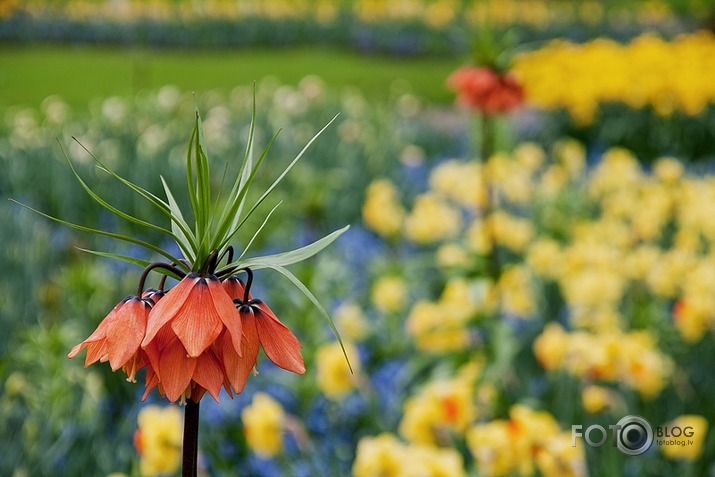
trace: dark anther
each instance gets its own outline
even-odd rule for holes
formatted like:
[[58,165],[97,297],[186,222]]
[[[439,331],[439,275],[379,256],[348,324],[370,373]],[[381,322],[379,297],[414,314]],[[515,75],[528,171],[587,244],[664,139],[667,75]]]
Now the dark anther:
[[259,306],[263,303],[260,299],[255,298],[247,301],[237,298],[233,300],[234,304],[239,311],[240,312],[246,313],[252,310]]

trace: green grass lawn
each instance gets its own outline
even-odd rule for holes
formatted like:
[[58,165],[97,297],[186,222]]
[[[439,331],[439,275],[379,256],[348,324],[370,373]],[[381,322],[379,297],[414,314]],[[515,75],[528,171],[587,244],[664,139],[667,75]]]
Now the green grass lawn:
[[359,55],[355,53],[321,48],[279,49],[260,49],[220,51],[161,50],[96,47],[48,46],[5,46],[0,46],[0,110],[15,105],[38,106],[48,95],[59,95],[75,109],[86,108],[91,99],[113,95],[130,95],[140,90],[154,89],[166,84],[174,84],[182,89],[198,92],[219,88],[229,90],[239,84],[249,84],[271,74],[287,84],[295,84],[308,74],[318,75],[332,87],[356,86],[371,98],[377,100],[387,99],[392,82],[399,79],[407,81],[417,95],[434,102],[450,102],[453,96],[443,85],[446,77],[460,62],[453,58],[401,58]]

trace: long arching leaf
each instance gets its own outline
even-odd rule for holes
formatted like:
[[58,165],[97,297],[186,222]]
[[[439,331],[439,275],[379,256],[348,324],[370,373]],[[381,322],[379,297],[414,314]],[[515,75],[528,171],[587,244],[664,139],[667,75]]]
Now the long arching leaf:
[[244,261],[237,261],[230,265],[242,268],[246,267],[255,269],[270,268],[274,266],[278,266],[282,267],[297,263],[313,256],[328,246],[333,242],[341,235],[348,230],[350,226],[348,225],[310,244],[295,250],[267,256],[251,258]]
[[343,343],[339,332],[335,326],[333,321],[327,312],[310,290],[291,272],[285,268],[280,266],[270,266],[270,268],[280,273],[285,277],[309,299],[318,310],[323,318],[327,321],[332,331],[339,343],[347,363],[352,374],[353,369]]
[[243,223],[250,217],[253,212],[277,186],[285,176],[302,157],[307,150],[318,137],[337,119],[338,115],[336,115],[317,133],[313,136],[298,154],[284,170],[279,176],[260,197],[254,204],[239,224],[237,228],[240,228]]
[[117,216],[129,222],[146,228],[164,233],[176,238],[172,232],[164,228],[135,217],[118,209],[110,204],[91,189],[81,177],[76,170],[70,159],[62,148],[62,151],[72,172],[77,180],[88,195],[101,206]]
[[191,233],[188,225],[184,219],[181,211],[166,181],[161,176],[161,181],[165,191],[171,212],[172,220],[172,227],[177,243],[182,250],[186,258],[193,263],[197,252],[197,247],[195,239]]
[[173,263],[181,263],[179,259],[170,254],[159,247],[145,241],[128,236],[92,228],[73,223],[54,217],[13,199],[8,199],[11,201],[46,218],[66,226],[82,231],[108,237],[138,245],[163,256]]

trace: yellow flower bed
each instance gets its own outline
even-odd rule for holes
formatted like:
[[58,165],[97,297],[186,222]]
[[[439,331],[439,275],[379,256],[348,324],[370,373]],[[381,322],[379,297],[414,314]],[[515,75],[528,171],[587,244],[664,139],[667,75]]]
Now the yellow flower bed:
[[[664,21],[672,16],[666,2],[659,0],[642,1],[637,5],[603,7],[602,1],[590,0],[576,3],[567,1],[541,0],[482,0],[467,2],[452,0],[402,0],[398,2],[383,0],[354,0],[347,2],[332,0],[243,0],[239,2],[228,0],[206,0],[199,2],[160,0],[131,0],[120,2],[93,0],[74,0],[70,2],[55,2],[44,0],[28,0],[21,5],[13,1],[8,2],[8,13],[13,8],[22,8],[31,13],[61,12],[74,19],[103,18],[129,20],[144,18],[163,20],[179,17],[185,20],[200,18],[239,19],[254,16],[278,20],[310,17],[322,23],[334,21],[342,11],[347,11],[362,21],[372,23],[394,20],[424,21],[428,25],[435,28],[442,28],[458,21],[465,21],[472,26],[483,25],[487,20],[491,25],[504,26],[517,24],[546,29],[552,23],[583,22],[593,24],[604,22],[621,24],[625,21],[643,24],[651,24]],[[0,15],[4,12],[0,5]]]
[[697,115],[715,100],[715,35],[707,30],[679,36],[669,42],[653,34],[643,34],[627,44],[620,44],[612,40],[603,38],[580,44],[560,40],[552,42],[540,49],[520,56],[515,60],[514,69],[524,84],[528,103],[546,109],[565,108],[577,123],[585,125],[593,121],[601,103],[622,103],[634,109],[650,106],[657,114],[666,116],[678,111],[688,115]]
[[[403,459],[417,452],[446,452],[464,442],[471,455],[480,475],[587,475],[584,446],[572,444],[572,433],[557,422],[552,409],[513,404],[506,418],[494,408],[525,360],[484,351],[524,345],[544,372],[558,383],[566,376],[578,385],[569,399],[587,415],[640,413],[632,399],[649,402],[673,392],[673,383],[688,381],[679,355],[715,328],[715,299],[711,290],[715,279],[715,183],[713,176],[691,175],[678,160],[663,156],[647,172],[632,153],[622,148],[609,149],[591,168],[586,166],[585,147],[572,140],[562,140],[546,151],[534,144],[521,144],[510,153],[495,154],[485,162],[447,160],[432,169],[426,190],[408,205],[383,178],[379,186],[394,191],[381,207],[402,212],[391,216],[391,228],[365,214],[365,225],[395,241],[397,236],[433,250],[444,281],[442,291],[435,299],[421,298],[406,311],[404,326],[416,349],[447,365],[458,356],[473,362],[426,381],[405,400],[397,433],[364,438],[358,447],[353,475],[404,475]],[[660,443],[659,455],[672,460],[698,460],[708,423],[699,415],[674,418],[664,414],[653,425],[694,429],[687,437]],[[501,271],[493,278],[479,266],[485,256],[496,252]],[[440,213],[423,213],[425,197],[439,206]],[[519,395],[520,401],[539,404],[541,396]],[[377,187],[368,188],[365,207],[369,208]],[[544,296],[547,286],[558,290],[558,298]],[[524,325],[535,332],[527,338],[518,330]],[[432,233],[415,234],[414,229]]]

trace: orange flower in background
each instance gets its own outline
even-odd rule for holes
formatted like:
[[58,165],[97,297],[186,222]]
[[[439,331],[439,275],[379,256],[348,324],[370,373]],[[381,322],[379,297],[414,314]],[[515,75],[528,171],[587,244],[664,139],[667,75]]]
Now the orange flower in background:
[[122,368],[126,373],[130,381],[135,381],[135,372],[147,364],[145,356],[140,346],[144,337],[150,311],[154,303],[152,298],[141,298],[135,295],[129,295],[118,304],[114,308],[100,323],[95,331],[85,340],[73,348],[67,356],[73,359],[82,349],[87,348],[85,364],[87,366],[97,361],[105,362],[108,360],[113,371]]
[[155,405],[149,405],[140,410],[137,417],[137,427],[133,437],[134,445],[139,456],[139,475],[146,477],[153,477],[163,475],[175,475],[181,465],[181,461],[183,421],[180,409],[175,406],[160,407]]
[[265,303],[252,297],[241,280],[233,276],[224,281],[224,287],[233,300],[240,316],[243,328],[243,339],[242,343],[243,355],[242,360],[229,346],[223,346],[224,362],[227,367],[227,374],[234,390],[238,393],[242,390],[251,371],[256,366],[259,346],[262,346],[269,359],[278,366],[286,370],[299,374],[304,374],[306,370],[300,351],[302,347],[296,336],[282,323]]
[[[198,401],[207,390],[217,402],[222,385],[232,382],[226,375],[221,348],[229,346],[240,358],[242,334],[240,318],[234,304],[218,279],[213,276],[204,277],[194,273],[187,275],[152,309],[147,322],[146,333],[141,344],[151,365],[147,372],[147,391],[158,385],[160,393],[173,402],[180,398]],[[230,392],[230,384],[225,388]]]
[[457,93],[457,103],[472,109],[478,110],[486,114],[499,114],[509,112],[521,106],[524,101],[524,89],[515,76],[509,73],[500,74],[490,68],[484,67],[472,67],[468,66],[460,68],[451,74],[447,80],[447,86]]

